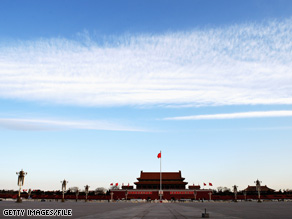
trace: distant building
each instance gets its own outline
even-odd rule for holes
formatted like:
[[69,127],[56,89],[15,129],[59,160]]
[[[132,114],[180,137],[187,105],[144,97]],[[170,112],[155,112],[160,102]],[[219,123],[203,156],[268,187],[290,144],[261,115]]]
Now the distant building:
[[[180,171],[176,172],[162,172],[162,181],[163,199],[170,200],[182,200],[186,199],[209,200],[212,193],[212,189],[200,189],[200,186],[198,185],[189,186],[189,189],[186,189],[187,182],[184,182],[185,178],[183,178]],[[145,172],[141,171],[140,176],[134,184],[136,185],[136,189],[133,189],[133,186],[122,186],[122,189],[115,189],[110,191],[111,196],[113,200],[124,199],[138,199],[155,200],[159,200],[160,180],[160,172]]]
[[[272,193],[276,191],[268,187],[267,186],[267,185],[263,186],[260,186],[260,191],[262,194],[267,193]],[[256,186],[249,186],[248,184],[248,187],[246,189],[242,190],[248,194],[256,193],[257,191]]]
[[[137,178],[138,182],[133,183],[135,184],[137,189],[160,189],[160,172],[145,172],[141,171],[140,176],[141,177]],[[162,190],[167,189],[185,189],[185,185],[188,183],[183,181],[186,179],[181,177],[181,171],[178,172],[162,172]]]
[[190,190],[199,190],[201,188],[200,185],[193,185],[195,184],[188,186]]
[[127,190],[131,190],[135,188],[134,187],[129,185],[125,185],[127,186],[123,185],[122,188],[123,189]]

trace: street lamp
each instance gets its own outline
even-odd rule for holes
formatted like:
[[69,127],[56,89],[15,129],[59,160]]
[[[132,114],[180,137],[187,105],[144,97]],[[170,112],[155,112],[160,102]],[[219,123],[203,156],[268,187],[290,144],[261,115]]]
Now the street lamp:
[[114,194],[112,190],[110,194],[111,196],[111,202],[113,202],[113,196]]
[[237,186],[235,184],[233,187],[234,194],[235,202],[237,202]]
[[209,194],[209,201],[211,201],[211,197],[212,193],[211,191],[207,194]]
[[27,172],[24,172],[23,169],[19,172],[16,172],[16,173],[18,176],[18,181],[17,185],[19,186],[19,190],[17,200],[16,202],[19,203],[23,202],[22,201],[20,197],[21,190],[21,186],[22,187],[24,183],[24,178],[26,174],[27,176]]
[[67,180],[66,182],[65,178],[62,182],[61,180],[62,186],[62,202],[65,202],[64,195],[64,194],[66,190],[66,186],[68,182]]
[[85,202],[87,202],[88,195],[89,191],[89,187],[91,186],[86,185],[85,187],[85,191],[86,197]]
[[28,194],[28,199],[32,198],[31,197],[31,189],[29,189]]
[[246,202],[247,200],[247,193],[245,189],[243,192],[243,193],[245,200]]
[[256,185],[256,189],[258,193],[258,202],[261,202],[260,197],[261,185],[261,181],[259,181],[258,179],[255,181]]
[[75,194],[76,196],[76,203],[78,200],[79,192],[79,188],[77,186],[76,188]]

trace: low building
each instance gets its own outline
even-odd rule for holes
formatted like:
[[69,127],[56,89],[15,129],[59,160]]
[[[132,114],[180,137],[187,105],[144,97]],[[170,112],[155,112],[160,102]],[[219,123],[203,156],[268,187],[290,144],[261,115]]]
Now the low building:
[[[263,186],[260,186],[260,191],[262,194],[269,193],[273,193],[276,191],[268,187],[267,186],[267,185]],[[257,193],[257,189],[256,186],[249,186],[249,184],[247,188],[242,191],[245,192],[248,194],[250,194]]]
[[[141,177],[137,178],[138,182],[133,183],[135,184],[137,189],[160,189],[160,172],[145,172],[141,171],[140,176]],[[162,172],[161,174],[162,182],[162,190],[169,189],[185,189],[185,185],[188,183],[183,181],[186,179],[181,177],[181,171],[177,172]]]
[[193,185],[195,184],[189,186],[190,191],[191,190],[200,190],[201,186],[200,188],[200,185]]
[[130,190],[134,189],[134,186],[126,185],[127,186],[123,185],[122,184],[122,189],[125,190]]
[[[184,182],[185,178],[183,178],[180,171],[176,172],[161,172],[161,181],[163,194],[162,197],[165,200],[180,200],[189,199],[204,200],[202,199],[209,200],[212,196],[212,190],[208,189],[200,189],[200,186],[189,186],[189,189],[186,189],[187,182]],[[140,175],[141,176],[137,178],[138,182],[133,183],[136,185],[136,189],[134,189],[128,184],[129,188],[123,187],[120,189],[115,189],[110,191],[112,200],[132,199],[159,200],[160,180],[160,172],[145,172],[141,171]]]

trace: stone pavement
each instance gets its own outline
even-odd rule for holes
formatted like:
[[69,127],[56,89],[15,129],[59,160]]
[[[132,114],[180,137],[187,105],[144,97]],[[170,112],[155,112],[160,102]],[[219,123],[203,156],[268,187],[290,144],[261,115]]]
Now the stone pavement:
[[236,203],[228,202],[213,202],[167,203],[140,203],[122,202],[108,203],[92,202],[86,203],[82,201],[76,202],[68,201],[64,203],[58,202],[23,201],[23,203],[16,203],[13,201],[0,201],[0,218],[45,218],[43,217],[7,217],[3,216],[3,210],[6,209],[26,209],[72,209],[72,216],[66,217],[48,217],[51,218],[83,218],[87,219],[96,218],[104,219],[127,218],[132,219],[145,218],[149,219],[162,218],[201,218],[205,208],[210,215],[210,218],[288,218],[292,219],[292,202],[265,202],[261,203],[253,202],[240,202]]

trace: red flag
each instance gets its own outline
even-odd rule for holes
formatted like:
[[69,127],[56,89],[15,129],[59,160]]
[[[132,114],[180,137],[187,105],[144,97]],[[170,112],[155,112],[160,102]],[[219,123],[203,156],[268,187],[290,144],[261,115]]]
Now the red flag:
[[113,186],[113,183],[109,184],[112,186]]
[[204,186],[206,186],[205,182],[204,184],[203,182]]
[[161,151],[157,156],[157,158],[161,158]]
[[213,186],[212,183],[209,183],[209,186]]
[[118,186],[118,183],[116,183],[116,186]]

